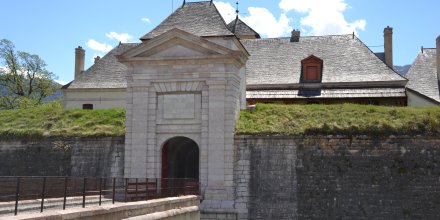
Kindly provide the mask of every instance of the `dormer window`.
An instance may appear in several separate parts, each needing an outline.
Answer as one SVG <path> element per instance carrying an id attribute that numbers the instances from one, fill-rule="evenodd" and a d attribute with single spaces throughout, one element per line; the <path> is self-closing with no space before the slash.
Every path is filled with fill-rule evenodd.
<path id="1" fill-rule="evenodd" d="M 317 57 L 313 55 L 310 56 L 301 61 L 302 70 L 301 79 L 302 82 L 321 82 L 322 78 L 323 60 L 322 60 Z"/>

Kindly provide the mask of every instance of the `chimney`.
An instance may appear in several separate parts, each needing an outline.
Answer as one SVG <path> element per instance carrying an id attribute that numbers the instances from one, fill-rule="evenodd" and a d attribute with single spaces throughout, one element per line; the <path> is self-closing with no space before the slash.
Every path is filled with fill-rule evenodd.
<path id="1" fill-rule="evenodd" d="M 438 78 L 440 81 L 440 35 L 439 35 L 436 40 L 436 55 L 437 73 Z"/>
<path id="2" fill-rule="evenodd" d="M 296 29 L 293 29 L 292 33 L 291 31 L 291 35 L 290 42 L 299 42 L 300 36 L 300 31 Z"/>
<path id="3" fill-rule="evenodd" d="M 94 63 L 96 63 L 102 58 L 100 56 L 96 56 L 94 59 Z"/>
<path id="4" fill-rule="evenodd" d="M 384 29 L 384 48 L 385 58 L 385 62 L 389 67 L 393 69 L 393 47 L 392 42 L 393 28 L 388 26 Z"/>
<path id="5" fill-rule="evenodd" d="M 85 56 L 85 50 L 80 46 L 77 47 L 79 48 L 75 48 L 75 79 L 77 79 L 79 75 L 80 75 L 83 70 L 84 72 Z"/>

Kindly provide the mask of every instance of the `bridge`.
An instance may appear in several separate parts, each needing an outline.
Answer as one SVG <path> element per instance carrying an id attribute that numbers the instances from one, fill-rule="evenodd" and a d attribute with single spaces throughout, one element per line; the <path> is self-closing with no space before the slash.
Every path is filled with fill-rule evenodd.
<path id="1" fill-rule="evenodd" d="M 163 179 L 141 178 L 124 178 L 46 177 L 0 177 L 0 219 L 134 219 L 138 218 L 145 219 L 179 219 L 183 218 L 200 219 L 200 213 L 198 208 L 199 202 L 200 187 L 197 179 Z"/>

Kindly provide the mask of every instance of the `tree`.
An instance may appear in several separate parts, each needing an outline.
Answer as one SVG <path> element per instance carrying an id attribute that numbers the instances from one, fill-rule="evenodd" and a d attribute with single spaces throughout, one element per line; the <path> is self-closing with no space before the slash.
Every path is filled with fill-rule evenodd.
<path id="1" fill-rule="evenodd" d="M 37 55 L 26 53 L 28 52 L 15 51 L 15 47 L 13 43 L 6 39 L 0 39 L 0 109 L 10 109 L 26 107 L 38 105 L 42 103 L 46 97 L 51 95 L 58 89 L 58 85 L 54 83 L 55 76 L 53 73 L 46 70 L 46 63 Z"/>

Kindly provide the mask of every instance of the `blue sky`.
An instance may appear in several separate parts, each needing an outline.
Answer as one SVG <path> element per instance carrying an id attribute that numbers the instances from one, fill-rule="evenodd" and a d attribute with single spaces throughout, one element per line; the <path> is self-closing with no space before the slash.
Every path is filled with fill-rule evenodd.
<path id="1" fill-rule="evenodd" d="M 111 48 L 117 46 L 119 41 L 138 42 L 138 38 L 152 29 L 168 16 L 171 12 L 182 4 L 182 0 L 162 0 L 158 1 L 134 0 L 125 1 L 119 0 L 79 0 L 71 1 L 49 0 L 2 0 L 0 3 L 2 10 L 0 14 L 0 39 L 5 38 L 13 41 L 17 49 L 40 55 L 48 65 L 48 70 L 54 72 L 60 81 L 68 82 L 73 79 L 74 63 L 74 48 L 81 45 L 86 51 L 86 69 L 93 64 L 93 57 L 97 55 L 103 55 Z M 240 17 L 264 37 L 270 37 L 289 36 L 291 28 L 300 29 L 302 35 L 348 34 L 354 31 L 367 46 L 380 46 L 370 48 L 374 51 L 383 51 L 383 28 L 388 25 L 394 27 L 394 65 L 400 65 L 411 64 L 419 52 L 421 47 L 430 48 L 435 47 L 435 38 L 440 35 L 440 12 L 440 1 L 428 0 L 271 0 L 239 0 Z M 236 0 L 219 0 L 215 3 L 227 21 L 233 17 Z"/>

